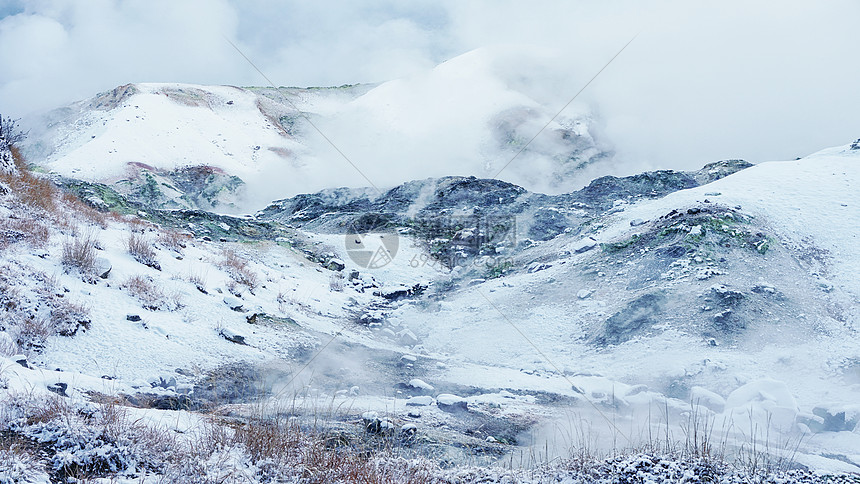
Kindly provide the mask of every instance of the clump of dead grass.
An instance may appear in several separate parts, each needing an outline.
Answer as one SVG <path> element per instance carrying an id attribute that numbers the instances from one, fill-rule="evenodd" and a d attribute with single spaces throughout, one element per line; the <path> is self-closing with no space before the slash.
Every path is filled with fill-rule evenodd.
<path id="1" fill-rule="evenodd" d="M 127 251 L 137 262 L 160 271 L 161 267 L 158 261 L 156 252 L 153 248 L 152 240 L 142 234 L 132 231 L 126 241 Z"/>
<path id="2" fill-rule="evenodd" d="M 157 237 L 157 244 L 165 248 L 181 254 L 183 249 L 185 249 L 191 237 L 188 235 L 172 230 L 162 230 Z"/>
<path id="3" fill-rule="evenodd" d="M 235 283 L 245 286 L 251 292 L 259 286 L 259 278 L 255 272 L 248 266 L 248 261 L 240 256 L 234 251 L 226 248 L 222 253 L 222 258 L 215 264 L 227 273 Z"/>
<path id="4" fill-rule="evenodd" d="M 82 233 L 73 238 L 67 239 L 63 242 L 62 263 L 67 270 L 75 269 L 86 275 L 90 275 L 95 271 L 96 253 L 98 242 L 93 233 Z"/>
<path id="5" fill-rule="evenodd" d="M 131 294 L 138 299 L 146 309 L 157 310 L 166 305 L 167 299 L 165 295 L 155 284 L 152 278 L 146 276 L 136 275 L 131 277 L 120 286 Z"/>

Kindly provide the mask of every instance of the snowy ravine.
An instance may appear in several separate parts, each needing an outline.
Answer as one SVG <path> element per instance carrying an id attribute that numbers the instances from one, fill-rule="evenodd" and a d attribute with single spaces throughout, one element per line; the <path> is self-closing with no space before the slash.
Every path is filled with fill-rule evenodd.
<path id="1" fill-rule="evenodd" d="M 798 160 L 750 164 L 727 160 L 694 172 L 652 172 L 625 178 L 602 177 L 579 191 L 545 196 L 499 180 L 455 177 L 411 181 L 382 192 L 365 188 L 328 190 L 277 201 L 255 215 L 232 217 L 186 208 L 235 203 L 239 187 L 256 190 L 252 173 L 263 173 L 270 148 L 301 149 L 266 114 L 283 115 L 262 90 L 136 84 L 101 96 L 74 115 L 82 124 L 45 138 L 44 176 L 23 171 L 0 176 L 0 468 L 0 482 L 44 482 L 70 476 L 149 482 L 164 480 L 214 482 L 347 480 L 349 466 L 394 482 L 608 482 L 678 480 L 812 482 L 837 473 L 847 483 L 860 471 L 860 244 L 860 151 L 855 144 L 827 149 Z M 391 94 L 397 84 L 327 93 L 301 92 L 316 109 Z M 396 237 L 396 252 L 386 245 L 391 262 L 369 269 L 353 259 L 357 238 Z M 212 118 L 191 141 L 164 130 L 164 118 L 187 122 L 190 107 Z M 210 171 L 176 173 L 185 163 L 170 159 L 181 151 L 211 154 Z M 149 173 L 163 197 L 128 182 L 129 152 L 141 152 L 137 173 Z M 225 139 L 219 156 L 203 150 L 223 129 L 248 129 Z M 487 237 L 487 219 L 506 228 L 503 239 Z M 132 115 L 160 120 L 125 131 Z"/>

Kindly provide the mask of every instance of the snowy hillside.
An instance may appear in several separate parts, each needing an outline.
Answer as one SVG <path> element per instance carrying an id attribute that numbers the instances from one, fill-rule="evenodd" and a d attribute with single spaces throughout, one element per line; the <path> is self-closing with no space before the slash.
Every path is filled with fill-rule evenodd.
<path id="1" fill-rule="evenodd" d="M 525 52 L 517 53 L 483 49 L 459 56 L 417 77 L 391 81 L 379 85 L 313 89 L 280 89 L 170 84 L 130 84 L 26 121 L 31 136 L 22 149 L 30 162 L 63 176 L 110 184 L 122 193 L 155 206 L 167 208 L 200 208 L 233 213 L 252 211 L 275 199 L 334 186 L 376 186 L 383 190 L 417 177 L 456 175 L 495 176 L 569 99 L 545 93 L 555 85 L 541 85 L 520 70 L 551 72 L 548 58 L 543 65 Z M 593 137 L 591 116 L 583 106 L 572 106 L 547 128 L 500 177 L 536 191 L 564 192 L 587 182 L 589 175 L 608 173 L 610 167 L 596 168 L 586 176 L 584 169 L 611 156 L 606 145 Z M 349 158 L 349 163 L 322 137 L 314 125 Z"/>
<path id="2" fill-rule="evenodd" d="M 791 435 L 807 433 L 798 462 L 823 466 L 818 453 L 853 455 L 860 446 L 856 432 L 860 408 L 856 374 L 858 353 L 860 238 L 860 152 L 846 146 L 823 151 L 798 161 L 764 163 L 709 184 L 631 205 L 620 200 L 615 210 L 587 224 L 579 235 L 563 235 L 513 256 L 514 273 L 459 290 L 434 306 L 401 306 L 391 318 L 415 332 L 425 349 L 461 362 L 437 373 L 437 378 L 468 384 L 513 388 L 552 388 L 580 401 L 580 413 L 593 417 L 590 406 L 593 401 L 619 410 L 622 431 L 604 424 L 604 437 L 642 432 L 644 415 L 672 400 L 680 412 L 699 399 L 717 421 L 733 427 L 732 433 L 749 434 L 750 414 L 761 427 Z M 562 421 L 557 437 L 572 432 Z"/>
<path id="3" fill-rule="evenodd" d="M 502 180 L 462 176 L 492 173 L 498 159 L 545 106 L 496 72 L 501 58 L 477 51 L 440 66 L 425 78 L 330 89 L 288 89 L 284 94 L 329 134 L 350 126 L 360 132 L 342 145 L 359 156 L 374 146 L 382 159 L 402 153 L 451 159 L 459 168 L 428 161 L 428 174 L 445 176 L 408 181 L 396 168 L 387 168 L 389 186 L 362 187 L 314 134 L 309 124 L 273 90 L 157 84 L 128 85 L 48 115 L 54 122 L 33 133 L 25 149 L 45 174 L 28 172 L 18 150 L 4 150 L 0 189 L 0 435 L 0 480 L 31 475 L 30 483 L 101 477 L 126 482 L 350 482 L 373 479 L 389 482 L 617 482 L 626 477 L 722 482 L 818 482 L 823 474 L 854 473 L 831 482 L 850 482 L 860 470 L 860 245 L 860 149 L 856 143 L 824 150 L 799 160 L 761 163 L 725 159 L 688 173 L 667 170 L 595 179 L 582 188 L 548 195 Z M 556 181 L 571 175 L 555 155 L 579 153 L 586 164 L 602 158 L 584 124 L 553 126 L 556 141 L 536 144 L 526 156 L 558 169 Z M 246 206 L 251 195 L 269 206 L 253 215 L 219 215 Z M 471 108 L 444 122 L 438 113 L 455 111 L 469 99 Z M 477 84 L 462 92 L 460 75 Z M 388 147 L 383 132 L 401 141 Z"/>

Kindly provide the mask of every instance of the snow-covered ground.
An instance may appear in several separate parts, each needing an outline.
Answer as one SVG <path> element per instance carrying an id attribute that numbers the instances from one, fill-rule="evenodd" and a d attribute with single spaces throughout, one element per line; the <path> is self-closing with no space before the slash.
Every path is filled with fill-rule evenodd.
<path id="1" fill-rule="evenodd" d="M 666 395 L 674 395 L 678 413 L 689 409 L 689 398 L 699 400 L 695 391 L 672 390 L 679 383 L 700 388 L 701 402 L 717 423 L 741 441 L 750 434 L 750 423 L 794 436 L 803 418 L 819 419 L 812 410 L 824 408 L 854 423 L 844 427 L 850 431 L 806 434 L 798 461 L 808 465 L 857 470 L 833 459 L 827 463 L 814 455 L 823 453 L 858 455 L 860 436 L 852 431 L 860 414 L 860 392 L 852 364 L 858 356 L 857 329 L 860 318 L 860 244 L 860 152 L 845 146 L 822 151 L 801 160 L 764 163 L 702 187 L 677 192 L 660 199 L 626 206 L 603 221 L 604 227 L 589 235 L 600 241 L 624 240 L 643 229 L 629 222 L 656 220 L 669 212 L 702 205 L 705 199 L 755 215 L 755 228 L 774 235 L 788 259 L 780 260 L 776 254 L 743 262 L 750 272 L 712 277 L 707 284 L 726 284 L 740 289 L 749 282 L 803 287 L 799 304 L 808 311 L 781 322 L 748 330 L 742 343 L 714 346 L 690 329 L 669 324 L 655 326 L 653 334 L 607 348 L 591 345 L 587 323 L 595 315 L 605 317 L 618 310 L 619 295 L 599 280 L 586 284 L 576 273 L 602 254 L 563 252 L 578 245 L 580 237 L 561 236 L 536 254 L 554 253 L 557 260 L 547 269 L 532 273 L 525 271 L 462 290 L 429 309 L 412 306 L 402 307 L 392 316 L 419 336 L 423 348 L 449 364 L 434 377 L 463 384 L 487 387 L 543 389 L 582 400 L 579 406 L 607 434 L 641 435 L 645 415 L 666 405 Z M 613 415 L 612 406 L 620 406 L 623 431 L 602 421 L 590 408 L 592 403 L 607 404 L 601 410 Z M 801 269 L 800 262 L 813 253 L 822 256 Z M 823 301 L 835 308 L 833 313 L 822 312 Z M 571 432 L 562 421 L 560 433 Z M 819 286 L 811 285 L 798 277 L 806 277 Z M 609 274 L 618 268 L 600 267 Z"/>
<path id="2" fill-rule="evenodd" d="M 423 244 L 403 234 L 391 263 L 368 270 L 350 258 L 347 236 L 294 231 L 295 239 L 220 242 L 178 235 L 130 216 L 99 219 L 80 214 L 77 205 L 58 199 L 54 213 L 4 187 L 0 192 L 2 279 L 0 390 L 7 399 L 62 393 L 78 407 L 106 395 L 179 399 L 192 395 L 229 368 L 252 369 L 260 398 L 226 402 L 225 415 L 240 418 L 263 408 L 315 407 L 319 402 L 340 409 L 335 421 L 358 428 L 366 411 L 461 450 L 485 444 L 489 461 L 527 449 L 542 448 L 547 460 L 587 441 L 597 449 L 642 446 L 659 431 L 683 442 L 691 424 L 714 426 L 714 439 L 737 453 L 754 444 L 821 472 L 858 472 L 860 463 L 860 346 L 857 342 L 860 307 L 860 151 L 843 145 L 797 160 L 762 163 L 709 184 L 634 204 L 623 200 L 580 232 L 565 233 L 512 255 L 513 270 L 499 278 L 483 277 L 467 267 L 451 271 L 432 263 Z M 65 176 L 106 181 L 122 179 L 131 162 L 167 170 L 191 164 L 209 164 L 251 182 L 291 162 L 300 174 L 309 148 L 271 120 L 290 111 L 254 89 L 140 83 L 105 109 L 82 108 L 75 125 L 62 125 L 41 142 L 57 143 L 42 166 Z M 364 93 L 301 91 L 300 108 L 341 115 L 346 125 L 366 115 L 371 131 L 385 125 L 407 131 L 416 125 L 400 119 L 416 109 L 397 107 L 423 80 L 388 83 Z M 693 216 L 701 212 L 733 220 L 735 227 L 682 226 L 690 251 L 664 267 L 647 258 L 657 249 L 635 242 L 671 229 L 672 214 Z M 73 336 L 49 335 L 37 345 L 22 343 L 25 325 L 53 315 L 61 307 L 76 307 L 86 320 Z M 735 294 L 751 302 L 736 313 L 748 318 L 740 329 L 719 333 L 699 325 L 715 319 L 710 294 Z M 603 339 L 611 320 L 646 297 L 666 299 L 662 306 L 685 311 L 631 316 L 638 326 L 618 340 Z M 485 88 L 503 104 L 486 103 L 462 118 L 470 125 L 511 106 L 529 106 L 531 100 L 479 75 L 469 76 L 489 82 Z M 135 408 L 134 416 L 189 435 L 202 424 L 194 412 Z M 99 271 L 84 274 L 63 262 L 70 243 L 92 239 Z M 696 246 L 703 233 L 722 230 L 734 237 L 748 229 L 760 245 L 752 248 Z M 152 246 L 159 269 L 142 263 L 127 250 L 132 232 Z M 440 66 L 425 87 L 429 93 L 455 82 L 463 67 Z M 285 193 L 335 181 L 329 178 L 288 178 Z M 492 62 L 479 52 L 454 61 L 491 73 Z M 46 240 L 22 232 L 20 220 L 46 225 Z M 300 237 L 326 253 L 322 264 L 301 249 Z M 464 134 L 481 151 L 481 130 Z M 442 133 L 442 126 L 423 126 L 421 133 Z"/>

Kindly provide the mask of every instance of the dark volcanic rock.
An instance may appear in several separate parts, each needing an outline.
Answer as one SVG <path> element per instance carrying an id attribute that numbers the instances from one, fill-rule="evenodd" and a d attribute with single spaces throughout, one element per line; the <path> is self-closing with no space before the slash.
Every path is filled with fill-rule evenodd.
<path id="1" fill-rule="evenodd" d="M 643 329 L 658 323 L 658 317 L 662 312 L 667 298 L 662 294 L 658 293 L 648 293 L 628 303 L 626 307 L 608 319 L 604 325 L 603 334 L 594 339 L 594 343 L 598 345 L 619 344 L 629 340 Z"/>
<path id="2" fill-rule="evenodd" d="M 577 200 L 593 208 L 601 210 L 607 210 L 611 208 L 616 200 L 623 200 L 639 198 L 657 198 L 676 191 L 695 187 L 699 185 L 693 176 L 683 172 L 677 172 L 669 170 L 660 170 L 622 178 L 607 176 L 593 180 L 588 186 L 579 191 L 572 194 Z"/>

